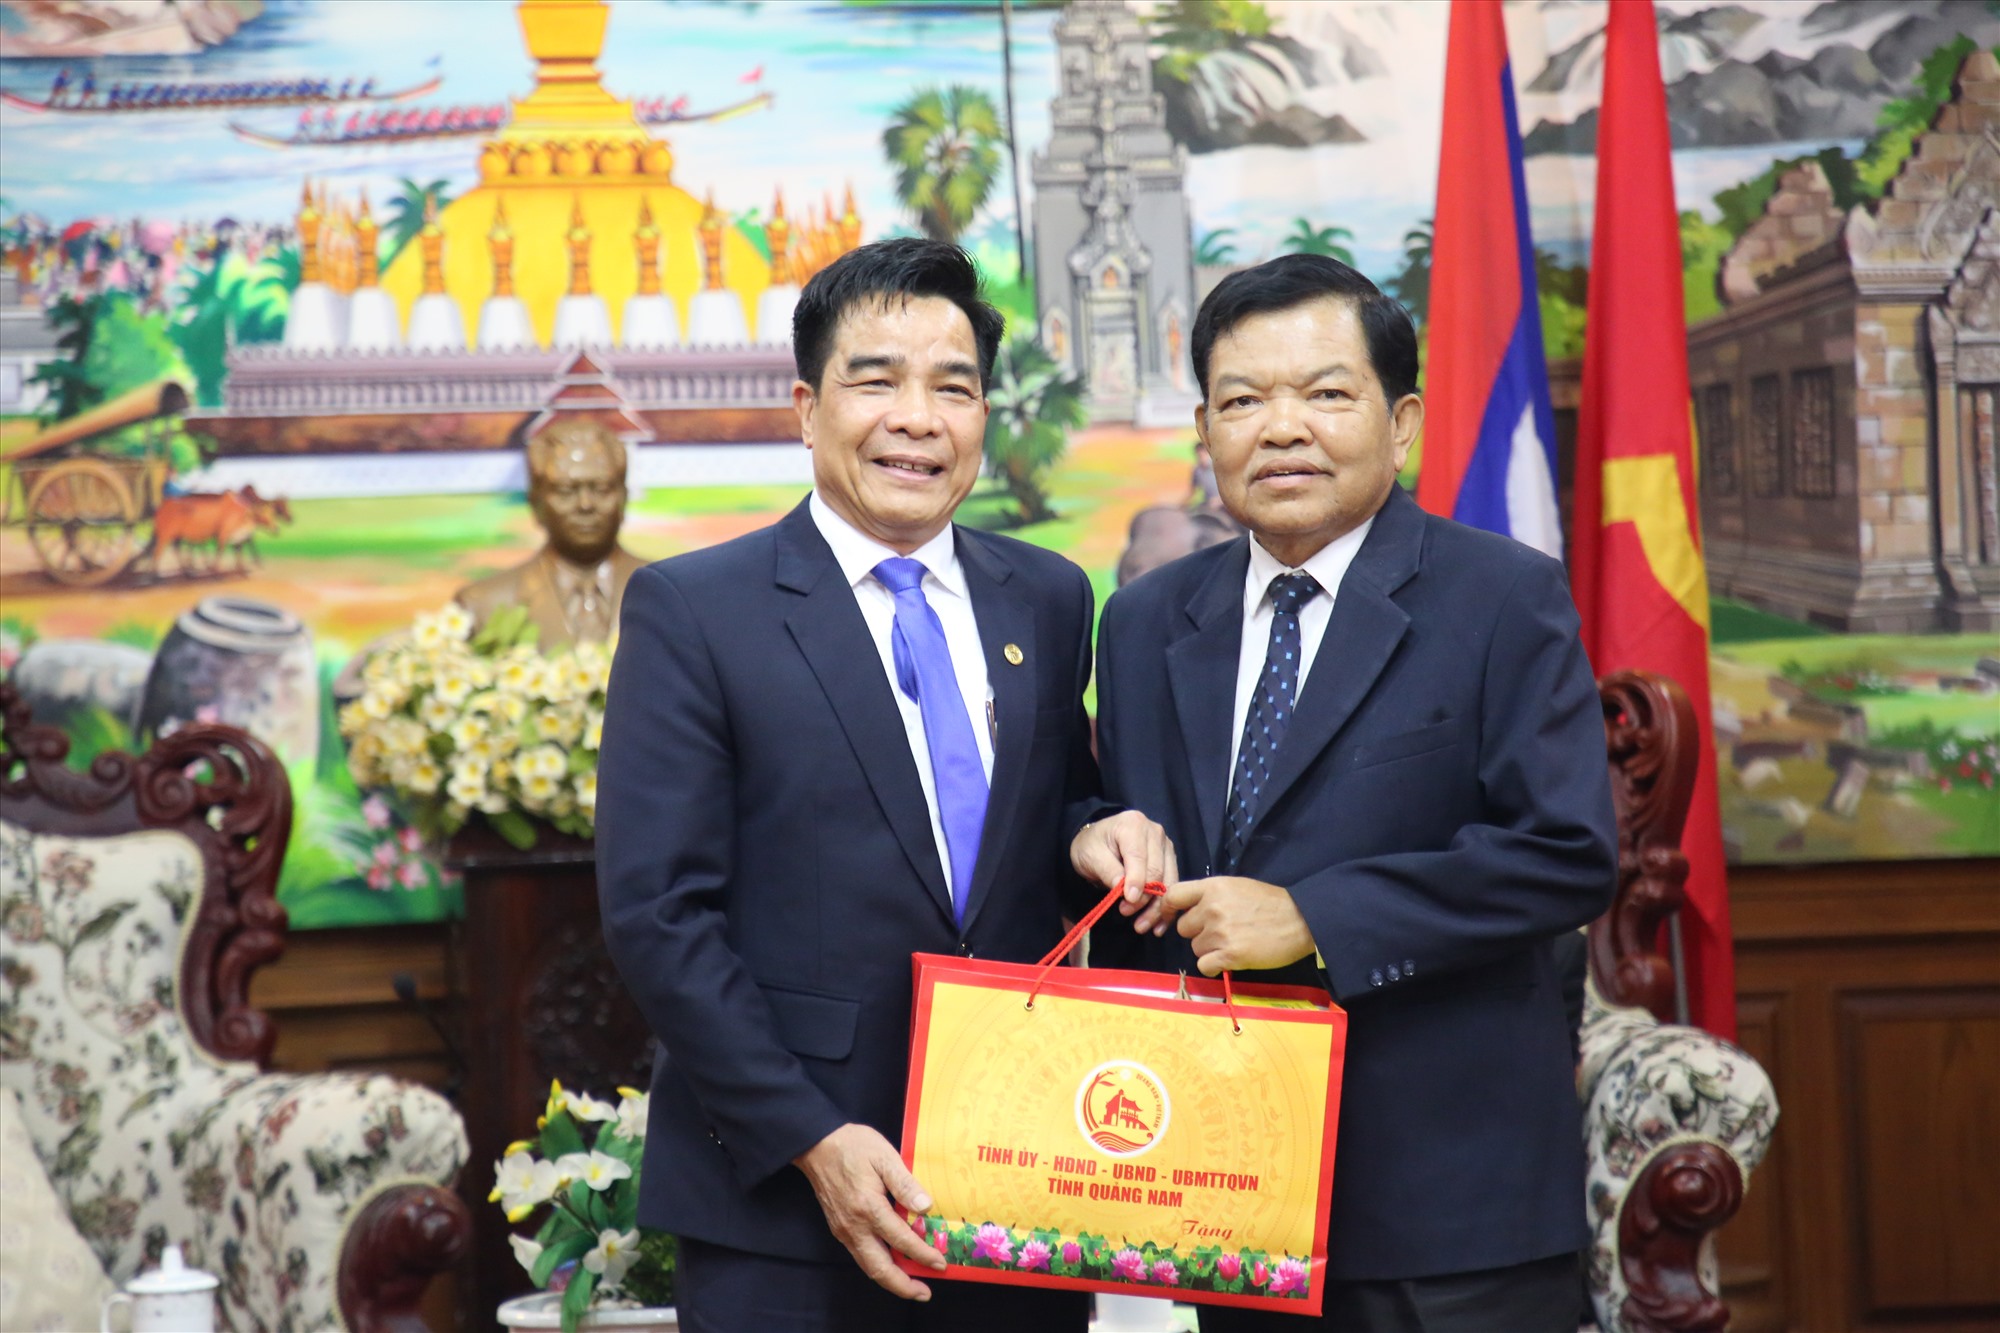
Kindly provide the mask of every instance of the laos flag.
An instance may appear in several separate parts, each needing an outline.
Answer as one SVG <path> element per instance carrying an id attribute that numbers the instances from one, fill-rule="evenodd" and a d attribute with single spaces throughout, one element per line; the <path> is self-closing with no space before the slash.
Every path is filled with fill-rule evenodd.
<path id="1" fill-rule="evenodd" d="M 1450 16 L 1432 266 L 1424 444 L 1417 498 L 1426 509 L 1473 526 L 1504 533 L 1560 559 L 1562 544 L 1555 487 L 1555 438 L 1538 305 L 1519 128 L 1500 0 L 1453 0 Z"/>

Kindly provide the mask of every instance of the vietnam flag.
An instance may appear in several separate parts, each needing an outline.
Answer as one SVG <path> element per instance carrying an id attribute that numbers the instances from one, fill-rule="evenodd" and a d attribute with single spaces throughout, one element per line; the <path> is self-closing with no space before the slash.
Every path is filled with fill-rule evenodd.
<path id="1" fill-rule="evenodd" d="M 1598 124 L 1596 198 L 1575 476 L 1571 576 L 1587 649 L 1597 674 L 1636 667 L 1671 677 L 1687 692 L 1700 726 L 1700 768 L 1682 842 L 1689 864 L 1686 907 L 1680 914 L 1687 998 L 1692 1022 L 1728 1039 L 1735 1034 L 1735 991 L 1729 908 L 1720 826 L 1709 682 L 1709 608 L 1696 505 L 1681 259 L 1664 94 L 1652 0 L 1622 0 L 1608 6 L 1603 95 Z"/>
<path id="2" fill-rule="evenodd" d="M 1473 526 L 1506 534 L 1560 559 L 1563 550 L 1555 488 L 1555 434 L 1539 311 L 1515 96 L 1499 0 L 1453 0 L 1449 29 L 1433 254 L 1424 446 L 1416 498 L 1427 510 Z"/>

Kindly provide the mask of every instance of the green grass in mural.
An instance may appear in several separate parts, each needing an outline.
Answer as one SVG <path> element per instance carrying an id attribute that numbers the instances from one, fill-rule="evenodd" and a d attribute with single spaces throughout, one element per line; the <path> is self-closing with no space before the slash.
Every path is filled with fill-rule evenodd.
<path id="1" fill-rule="evenodd" d="M 802 498 L 808 487 L 800 484 L 753 486 L 676 487 L 662 486 L 649 488 L 638 498 L 628 503 L 627 514 L 661 517 L 687 518 L 723 514 L 752 513 L 787 510 Z"/>
<path id="2" fill-rule="evenodd" d="M 126 621 L 115 625 L 96 637 L 102 640 L 121 644 L 150 652 L 155 651 L 167 632 L 167 625 L 133 621 Z"/>
<path id="3" fill-rule="evenodd" d="M 359 552 L 438 569 L 454 566 L 465 551 L 509 547 L 517 541 L 514 531 L 526 507 L 517 495 L 446 495 L 398 498 L 391 503 L 378 498 L 299 500 L 291 503 L 297 522 L 269 540 L 266 551 L 298 559 L 338 558 Z"/>
<path id="4" fill-rule="evenodd" d="M 1978 657 L 2000 657 L 2000 635 L 1856 635 L 1825 635 L 1818 638 L 1731 644 L 1722 655 L 1739 662 L 1767 667 L 1775 672 L 1794 662 L 1802 670 L 1823 672 L 1841 668 L 1872 669 L 1888 675 L 1901 671 L 1941 672 L 1970 675 Z"/>
<path id="5" fill-rule="evenodd" d="M 1822 637 L 1830 633 L 1824 628 L 1793 620 L 1741 603 L 1719 598 L 1711 599 L 1711 641 L 1716 647 L 1740 643 Z"/>

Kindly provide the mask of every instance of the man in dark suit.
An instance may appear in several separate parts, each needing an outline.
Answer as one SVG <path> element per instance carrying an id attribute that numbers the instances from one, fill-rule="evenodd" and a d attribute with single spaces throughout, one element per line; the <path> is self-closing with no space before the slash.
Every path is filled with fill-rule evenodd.
<path id="1" fill-rule="evenodd" d="M 976 269 L 957 247 L 912 238 L 867 246 L 838 260 L 807 284 L 795 312 L 796 407 L 815 473 L 813 495 L 770 529 L 641 569 L 628 584 L 603 733 L 597 803 L 597 864 L 607 946 L 663 1049 L 654 1069 L 639 1221 L 682 1237 L 679 1316 L 695 1332 L 1083 1329 L 1087 1303 L 1079 1294 L 918 1282 L 894 1266 L 892 1252 L 944 1267 L 898 1211 L 930 1206 L 897 1154 L 907 1074 L 914 951 L 1033 962 L 1094 897 L 1081 880 L 1130 884 L 1122 908 L 1140 931 L 1163 931 L 1169 911 L 1140 901 L 1143 883 L 1173 880 L 1172 850 L 1155 824 L 1101 802 L 1082 697 L 1091 672 L 1092 591 L 1083 573 L 1059 555 L 950 523 L 980 471 L 989 377 L 1003 321 L 979 296 Z"/>
<path id="2" fill-rule="evenodd" d="M 1350 1013 L 1332 1202 L 1325 1328 L 1453 1333 L 1575 1330 L 1579 1303 L 1577 1252 L 1586 1240 L 1580 1117 L 1551 940 L 1602 913 L 1614 889 L 1615 835 L 1598 698 L 1561 565 L 1521 544 L 1424 514 L 1395 482 L 1422 422 L 1415 335 L 1405 312 L 1344 263 L 1292 255 L 1226 278 L 1202 304 L 1191 342 L 1205 401 L 1196 413 L 1226 507 L 1251 535 L 1189 555 L 1136 581 L 1108 601 L 1099 637 L 1099 743 L 1107 796 L 1164 822 L 1187 876 L 1168 898 L 1182 913 L 1164 965 L 1326 986 Z M 1299 1328 L 1296 1318 L 1203 1308 L 1203 1331 Z"/>

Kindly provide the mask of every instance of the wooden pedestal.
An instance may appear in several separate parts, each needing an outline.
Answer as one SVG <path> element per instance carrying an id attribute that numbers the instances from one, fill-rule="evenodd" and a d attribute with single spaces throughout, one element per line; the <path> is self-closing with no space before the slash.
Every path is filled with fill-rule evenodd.
<path id="1" fill-rule="evenodd" d="M 462 1104 L 472 1153 L 460 1187 L 476 1222 L 465 1304 L 476 1324 L 504 1298 L 533 1289 L 506 1241 L 508 1229 L 497 1205 L 488 1201 L 496 1163 L 507 1143 L 532 1136 L 552 1079 L 602 1098 L 614 1098 L 618 1085 L 645 1087 L 650 1076 L 650 1035 L 603 948 L 591 843 L 543 829 L 537 847 L 523 853 L 481 826 L 470 826 L 451 841 L 446 860 L 465 875 L 465 915 L 452 956 L 466 1066 Z"/>

